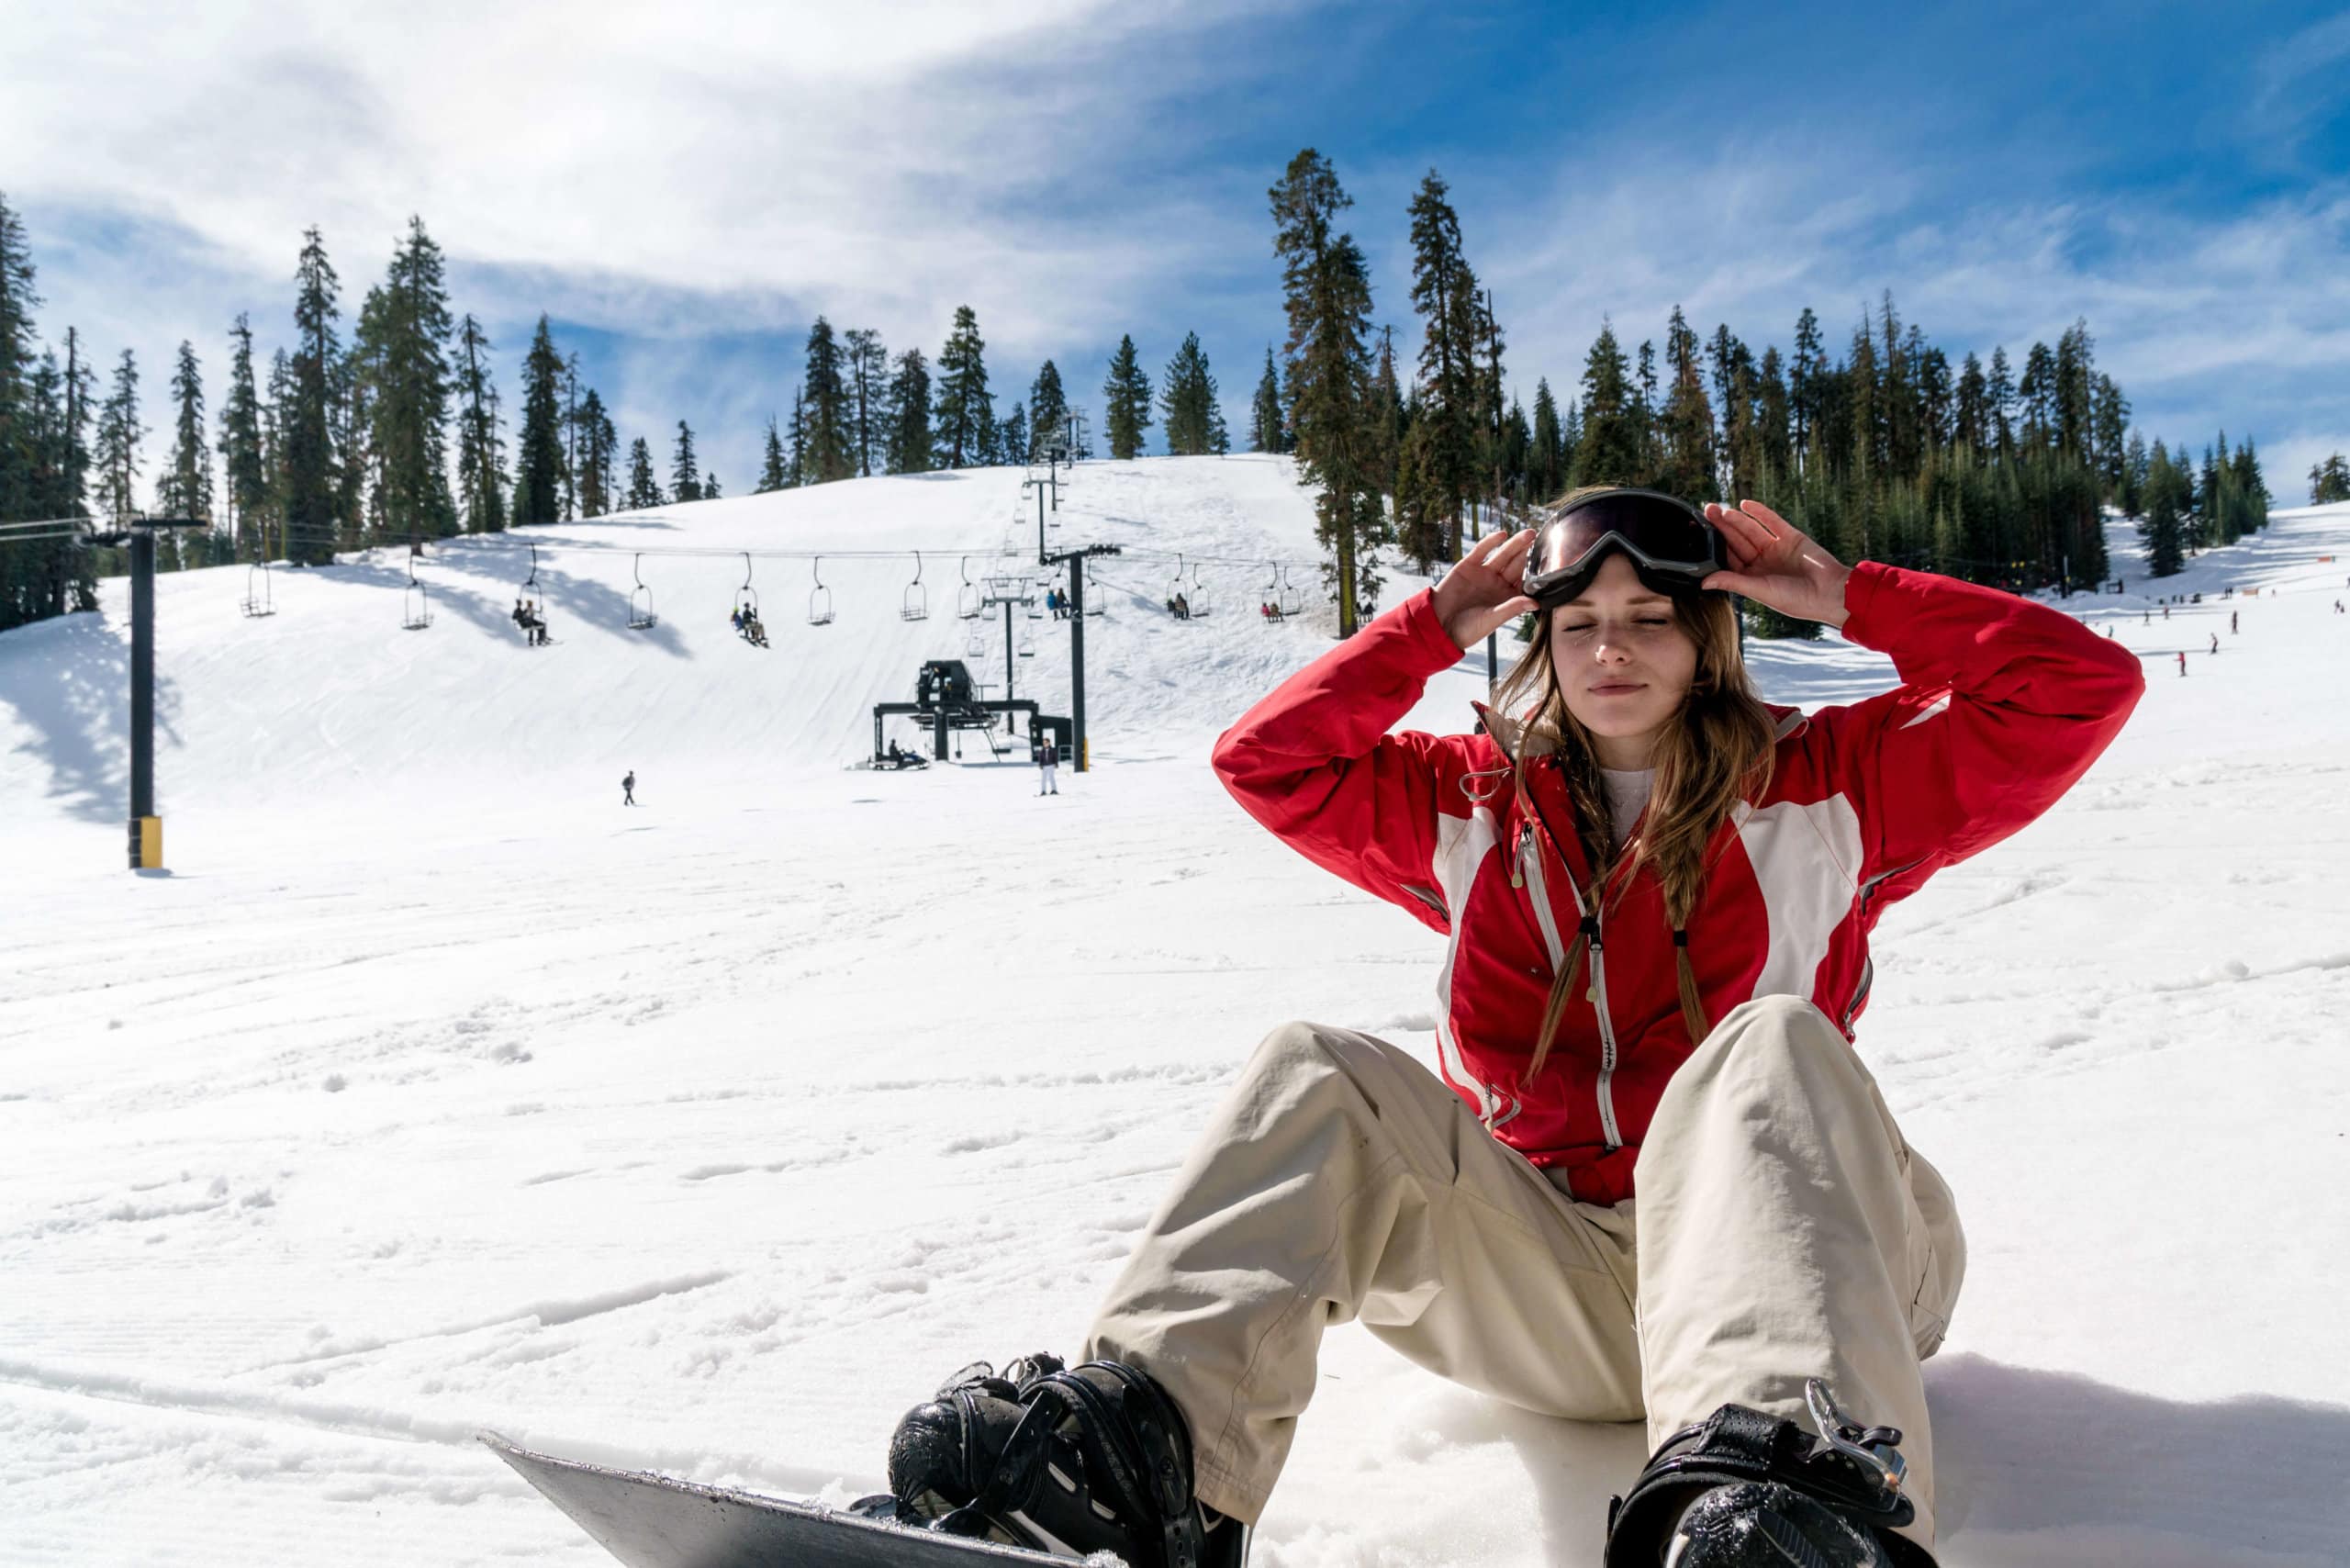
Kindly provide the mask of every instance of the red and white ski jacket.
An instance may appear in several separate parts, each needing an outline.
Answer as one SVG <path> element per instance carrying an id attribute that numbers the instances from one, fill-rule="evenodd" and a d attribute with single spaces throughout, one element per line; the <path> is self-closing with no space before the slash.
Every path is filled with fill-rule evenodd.
<path id="1" fill-rule="evenodd" d="M 1428 678 L 1462 657 L 1423 591 L 1285 681 L 1218 739 L 1212 760 L 1224 783 L 1250 814 L 1310 859 L 1412 913 L 1448 939 L 1438 980 L 1440 1070 L 1493 1135 L 1543 1167 L 1563 1168 L 1575 1198 L 1607 1205 L 1628 1196 L 1640 1140 L 1665 1084 L 1695 1048 L 1683 1020 L 1670 926 L 1651 868 L 1604 902 L 1582 994 L 1573 995 L 1540 1077 L 1522 1082 L 1550 986 L 1594 889 L 1563 781 L 1550 766 L 1531 773 L 1539 815 L 1520 800 L 1503 749 L 1486 734 L 1386 734 L 1417 701 Z M 1705 1014 L 1715 1021 L 1753 996 L 1806 996 L 1850 1035 L 1870 992 L 1869 932 L 1885 909 L 1951 865 L 2013 834 L 2053 803 L 2116 735 L 2144 688 L 2139 659 L 2054 610 L 1992 589 L 1864 561 L 1847 581 L 1848 639 L 1892 656 L 1902 684 L 1863 702 L 1781 717 L 1774 776 L 1761 799 L 1740 802 L 1707 850 L 1708 875 L 1685 930 Z"/>

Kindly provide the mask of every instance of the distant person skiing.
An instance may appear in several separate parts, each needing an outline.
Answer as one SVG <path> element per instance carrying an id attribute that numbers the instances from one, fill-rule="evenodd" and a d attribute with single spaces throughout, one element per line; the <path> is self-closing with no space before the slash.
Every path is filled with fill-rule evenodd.
<path id="1" fill-rule="evenodd" d="M 2188 674 L 2187 664 L 2187 656 L 2183 649 L 2177 652 L 2177 670 L 2180 677 L 2184 677 Z"/>
<path id="2" fill-rule="evenodd" d="M 2240 612 L 2232 610 L 2231 616 L 2231 634 L 2236 634 L 2239 631 L 2238 616 Z"/>
<path id="3" fill-rule="evenodd" d="M 1042 738 L 1037 748 L 1037 758 L 1040 769 L 1038 795 L 1058 794 L 1057 778 L 1058 746 L 1051 734 L 1047 732 Z"/>
<path id="4" fill-rule="evenodd" d="M 633 787 L 635 779 L 632 768 L 624 777 L 622 784 L 625 806 L 632 806 L 636 803 L 633 799 Z"/>
<path id="5" fill-rule="evenodd" d="M 1942 1343 L 1967 1251 L 1949 1187 L 1903 1137 L 1849 1035 L 1870 995 L 1869 931 L 1885 907 L 2046 812 L 2115 737 L 2144 689 L 2141 661 L 2053 608 L 1942 577 L 1865 562 L 1852 569 L 1766 506 L 1697 508 L 1650 490 L 1578 490 L 1533 530 L 1479 540 L 1449 573 L 1296 673 L 1220 736 L 1212 765 L 1247 812 L 1310 860 L 1408 913 L 1442 939 L 1436 1074 L 1409 1051 L 1350 1028 L 1292 1022 L 1270 1032 L 1208 1125 L 1101 1306 L 1074 1370 L 1047 1356 L 971 1369 L 901 1421 L 890 1450 L 891 1494 L 864 1510 L 919 1521 L 961 1507 L 966 1527 L 1073 1556 L 1110 1550 L 1137 1568 L 1237 1563 L 1315 1393 L 1325 1327 L 1350 1321 L 1434 1372 L 1554 1418 L 1646 1422 L 1654 1454 L 1606 1519 L 1608 1568 L 1724 1568 L 1764 1562 L 1930 1568 L 1936 1494 L 1921 1361 Z M 1742 662 L 1733 593 L 1891 656 L 1905 683 L 1868 700 L 1806 714 L 1761 702 Z M 1534 638 L 1492 703 L 1486 735 L 1389 733 L 1467 649 L 1529 613 Z"/>
<path id="6" fill-rule="evenodd" d="M 2210 634 L 2210 654 L 2216 655 L 2220 650 L 2220 642 L 2215 632 Z"/>

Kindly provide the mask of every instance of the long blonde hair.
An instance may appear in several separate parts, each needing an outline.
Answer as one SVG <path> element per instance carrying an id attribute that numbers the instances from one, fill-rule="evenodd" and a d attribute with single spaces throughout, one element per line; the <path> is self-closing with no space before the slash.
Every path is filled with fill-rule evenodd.
<path id="1" fill-rule="evenodd" d="M 1573 811 L 1575 831 L 1594 872 L 1592 888 L 1576 891 L 1585 921 L 1596 916 L 1612 886 L 1617 899 L 1645 864 L 1653 867 L 1662 886 L 1665 913 L 1673 929 L 1681 1005 L 1693 1045 L 1710 1032 L 1687 953 L 1685 927 L 1706 879 L 1706 848 L 1740 799 L 1759 795 L 1767 788 L 1774 757 L 1776 726 L 1753 691 L 1740 654 L 1735 611 L 1727 594 L 1689 592 L 1668 594 L 1675 622 L 1697 646 L 1696 666 L 1676 722 L 1658 735 L 1652 755 L 1654 776 L 1647 814 L 1619 859 L 1611 841 L 1611 819 L 1592 734 L 1567 709 L 1552 659 L 1551 609 L 1538 610 L 1528 648 L 1496 687 L 1494 711 L 1515 730 L 1507 744 L 1519 798 L 1531 812 L 1531 771 L 1546 755 L 1556 756 Z M 1589 926 L 1579 921 L 1579 930 L 1554 980 L 1525 1081 L 1531 1083 L 1546 1059 L 1583 961 Z M 1591 486 L 1571 492 L 1562 504 L 1606 487 Z"/>

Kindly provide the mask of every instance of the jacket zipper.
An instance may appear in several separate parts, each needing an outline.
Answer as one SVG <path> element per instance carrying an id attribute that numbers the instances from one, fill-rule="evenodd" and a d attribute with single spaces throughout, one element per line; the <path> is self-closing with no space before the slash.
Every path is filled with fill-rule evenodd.
<path id="1" fill-rule="evenodd" d="M 1612 1077 L 1617 1058 L 1617 1045 L 1607 1003 L 1600 914 L 1595 909 L 1583 916 L 1593 983 L 1585 998 L 1594 1004 L 1602 1047 L 1601 1069 L 1596 1086 L 1597 1106 L 1606 1149 L 1611 1151 L 1623 1146 L 1612 1097 Z M 1519 862 L 1525 882 L 1530 885 L 1538 920 L 1550 951 L 1554 976 L 1565 961 L 1564 946 L 1557 929 L 1540 863 L 1539 847 L 1532 843 L 1530 833 L 1521 827 Z M 1581 913 L 1586 907 L 1580 889 L 1562 857 L 1562 867 Z"/>

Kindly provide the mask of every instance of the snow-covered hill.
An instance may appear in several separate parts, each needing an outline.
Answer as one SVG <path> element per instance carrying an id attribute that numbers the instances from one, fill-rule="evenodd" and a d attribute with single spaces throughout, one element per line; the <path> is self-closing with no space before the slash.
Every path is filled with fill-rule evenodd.
<path id="1" fill-rule="evenodd" d="M 514 538 L 448 545 L 426 564 L 437 623 L 402 632 L 398 557 L 281 577 L 270 621 L 239 617 L 242 573 L 187 573 L 161 588 L 168 878 L 121 871 L 122 607 L 0 637 L 0 1562 L 95 1563 L 599 1563 L 602 1552 L 467 1439 L 486 1425 L 560 1451 L 834 1499 L 875 1486 L 896 1415 L 963 1361 L 1077 1343 L 1091 1306 L 1213 1102 L 1256 1039 L 1290 1016 L 1363 1026 L 1431 1055 L 1432 937 L 1280 848 L 1230 806 L 1203 766 L 1208 737 L 1327 639 L 1326 623 L 1262 624 L 1263 560 L 1312 560 L 1309 508 L 1279 462 L 1240 458 L 1084 466 L 1053 543 L 1122 543 L 1087 649 L 1096 767 L 1046 801 L 1015 759 L 903 775 L 842 771 L 922 659 L 966 652 L 952 606 L 961 555 L 1035 547 L 1016 473 L 868 481 L 557 530 L 541 569 L 558 645 L 527 653 L 504 618 L 528 554 Z M 2350 1359 L 2341 1352 L 2350 1177 L 2350 507 L 2282 513 L 2268 532 L 2153 586 L 2117 527 L 2124 594 L 2068 607 L 2149 656 L 2150 694 L 2117 747 L 2053 814 L 1890 913 L 1863 1044 L 1904 1125 L 1957 1188 L 1974 1256 L 1950 1345 L 1931 1366 L 1947 1564 L 2338 1563 L 2350 1532 Z M 1266 1564 L 1595 1563 L 1606 1497 L 1639 1464 L 1639 1433 L 1531 1418 L 1437 1381 L 1344 1331 L 1258 1547 Z M 724 623 L 746 549 L 923 550 L 931 620 L 898 618 L 912 558 L 825 561 L 838 618 L 806 625 L 807 565 L 756 564 L 774 648 L 745 648 Z M 1771 695 L 1816 705 L 1883 685 L 1886 661 L 1833 641 L 1753 651 Z M 1178 550 L 1202 557 L 1218 614 L 1181 627 L 1158 612 Z M 1435 681 L 1414 722 L 1459 728 L 1485 679 L 1479 657 Z M 1067 631 L 1044 622 L 1018 681 L 1065 711 Z M 624 627 L 635 551 L 644 558 L 662 626 Z M 618 775 L 634 767 L 643 809 L 619 805 Z M 2206 597 L 2162 612 L 2140 588 Z"/>

